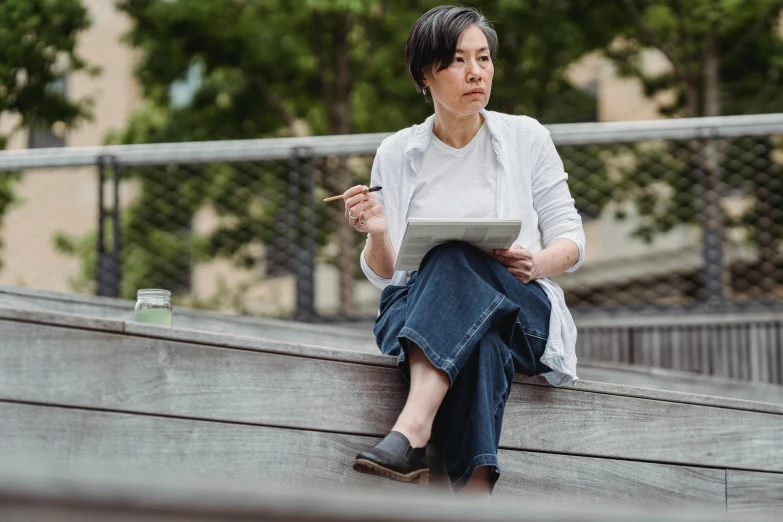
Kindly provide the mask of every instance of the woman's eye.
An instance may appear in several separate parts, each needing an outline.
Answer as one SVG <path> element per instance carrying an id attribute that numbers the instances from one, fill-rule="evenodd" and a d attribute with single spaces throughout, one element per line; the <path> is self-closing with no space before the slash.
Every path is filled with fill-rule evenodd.
<path id="1" fill-rule="evenodd" d="M 485 62 L 490 60 L 491 59 L 487 56 L 481 56 L 480 59 L 481 61 L 485 61 Z"/>
<path id="2" fill-rule="evenodd" d="M 456 57 L 452 60 L 455 62 L 459 62 L 464 60 L 460 57 Z"/>

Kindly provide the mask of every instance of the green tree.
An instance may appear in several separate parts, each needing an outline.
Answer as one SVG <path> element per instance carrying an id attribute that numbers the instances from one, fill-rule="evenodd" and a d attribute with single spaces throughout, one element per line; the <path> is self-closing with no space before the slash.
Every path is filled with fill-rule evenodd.
<path id="1" fill-rule="evenodd" d="M 623 0 L 628 22 L 620 37 L 606 48 L 606 53 L 623 75 L 640 79 L 649 98 L 668 92 L 670 102 L 661 104 L 661 113 L 666 116 L 698 117 L 783 111 L 783 44 L 779 25 L 783 8 L 782 0 L 691 0 L 659 0 L 651 1 Z M 777 255 L 783 235 L 783 167 L 773 159 L 774 143 L 768 138 L 719 142 L 709 140 L 687 143 L 670 143 L 665 151 L 644 146 L 636 147 L 637 166 L 624 171 L 625 175 L 619 191 L 620 198 L 634 201 L 643 219 L 636 233 L 648 240 L 677 226 L 699 223 L 702 210 L 699 193 L 703 190 L 706 236 L 722 240 L 720 190 L 743 193 L 752 197 L 753 202 L 740 217 L 726 220 L 725 225 L 745 230 L 748 238 L 759 249 L 759 264 L 770 261 Z M 642 67 L 641 52 L 649 48 L 659 50 L 669 62 L 668 70 L 652 75 Z M 659 189 L 662 181 L 674 190 L 670 194 Z M 669 167 L 660 175 L 654 174 L 665 161 Z M 721 164 L 725 167 L 722 178 L 718 172 Z"/>
<path id="2" fill-rule="evenodd" d="M 134 143 L 235 139 L 314 134 L 340 134 L 396 130 L 423 120 L 432 110 L 415 90 L 404 69 L 402 51 L 410 26 L 423 12 L 441 2 L 361 0 L 270 0 L 263 2 L 121 0 L 117 6 L 134 21 L 126 41 L 141 52 L 136 72 L 147 104 L 121 133 L 109 137 L 111 142 Z M 125 258 L 137 260 L 125 273 L 134 275 L 125 287 L 129 293 L 136 286 L 152 284 L 184 289 L 191 260 L 227 256 L 250 268 L 263 261 L 247 247 L 252 240 L 274 241 L 276 222 L 287 217 L 285 166 L 255 165 L 237 166 L 171 166 L 163 176 L 158 168 L 126 170 L 126 174 L 142 181 L 142 196 L 126 216 Z M 570 87 L 562 76 L 569 61 L 609 39 L 595 28 L 608 26 L 600 9 L 589 9 L 588 2 L 505 1 L 476 3 L 497 27 L 502 39 L 491 108 L 538 117 L 545 121 L 569 121 L 573 114 L 592 114 L 595 100 Z M 369 163 L 352 166 L 342 160 L 317 163 L 325 193 L 340 193 L 353 183 L 367 180 Z M 227 220 L 207 239 L 190 235 L 194 213 L 207 204 Z M 335 262 L 340 266 L 343 314 L 351 311 L 356 262 L 354 255 L 338 255 Z M 325 218 L 318 238 L 322 244 L 343 212 L 333 204 L 319 210 Z M 346 227 L 337 227 L 339 252 L 351 252 L 359 248 L 358 235 Z M 170 87 L 189 77 L 193 96 L 181 98 Z M 587 30 L 573 20 L 575 5 L 592 23 Z M 543 32 L 536 29 L 547 22 L 564 30 Z M 536 80 L 521 82 L 523 74 Z"/>
<path id="3" fill-rule="evenodd" d="M 0 134 L 0 150 L 5 149 L 9 139 L 15 133 L 28 128 L 46 128 L 58 121 L 67 129 L 90 115 L 90 99 L 72 100 L 51 87 L 62 80 L 66 75 L 81 72 L 97 74 L 97 70 L 88 66 L 75 50 L 77 35 L 89 27 L 88 14 L 79 0 L 3 0 L 0 4 L 0 114 L 11 119 L 18 118 L 18 123 L 7 134 Z M 18 174 L 0 172 L 0 225 L 5 214 L 14 201 L 12 186 L 19 178 Z"/>

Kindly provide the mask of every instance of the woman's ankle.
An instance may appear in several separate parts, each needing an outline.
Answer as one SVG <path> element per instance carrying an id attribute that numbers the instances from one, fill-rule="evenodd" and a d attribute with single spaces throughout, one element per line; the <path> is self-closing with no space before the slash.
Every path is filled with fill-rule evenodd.
<path id="1" fill-rule="evenodd" d="M 406 437 L 413 448 L 420 448 L 426 446 L 431 435 L 431 426 L 408 422 L 398 420 L 391 431 L 396 431 L 402 434 Z"/>
<path id="2" fill-rule="evenodd" d="M 479 466 L 474 472 L 469 480 L 461 490 L 459 495 L 466 497 L 478 499 L 491 499 L 492 493 L 492 477 L 491 479 L 492 470 L 492 466 Z"/>

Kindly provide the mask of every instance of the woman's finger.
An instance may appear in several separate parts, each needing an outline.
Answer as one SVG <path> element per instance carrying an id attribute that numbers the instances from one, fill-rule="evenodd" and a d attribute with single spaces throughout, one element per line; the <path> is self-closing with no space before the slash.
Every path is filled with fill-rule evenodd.
<path id="1" fill-rule="evenodd" d="M 530 271 L 516 268 L 509 268 L 509 272 L 515 277 L 522 282 L 526 283 L 530 281 L 531 275 Z"/>
<path id="2" fill-rule="evenodd" d="M 366 215 L 367 206 L 367 202 L 363 201 L 350 206 L 350 213 L 356 217 L 361 218 L 362 215 Z"/>
<path id="3" fill-rule="evenodd" d="M 360 190 L 358 193 L 354 194 L 350 197 L 345 200 L 345 204 L 348 206 L 352 206 L 363 201 L 367 199 L 373 199 L 376 197 L 371 193 L 365 194 Z"/>
<path id="4" fill-rule="evenodd" d="M 346 203 L 346 217 L 349 217 L 350 215 L 357 216 L 364 208 L 363 202 L 366 196 L 360 195 L 352 198 L 350 203 Z"/>
<path id="5" fill-rule="evenodd" d="M 357 185 L 350 188 L 343 193 L 343 199 L 347 202 L 350 198 L 362 193 L 366 188 L 365 186 L 361 185 Z"/>

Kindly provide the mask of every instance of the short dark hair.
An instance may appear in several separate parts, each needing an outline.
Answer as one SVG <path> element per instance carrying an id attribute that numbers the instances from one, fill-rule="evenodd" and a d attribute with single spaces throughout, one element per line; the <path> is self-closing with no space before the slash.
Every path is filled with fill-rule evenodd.
<path id="1" fill-rule="evenodd" d="M 436 65 L 439 71 L 445 69 L 453 60 L 459 39 L 466 29 L 475 24 L 484 32 L 488 42 L 491 60 L 495 62 L 498 45 L 497 34 L 489 21 L 474 8 L 455 5 L 442 5 L 429 10 L 415 22 L 408 36 L 405 48 L 405 61 L 408 74 L 419 91 L 423 92 L 427 103 L 432 101 L 430 92 L 424 90 L 424 70 Z"/>

